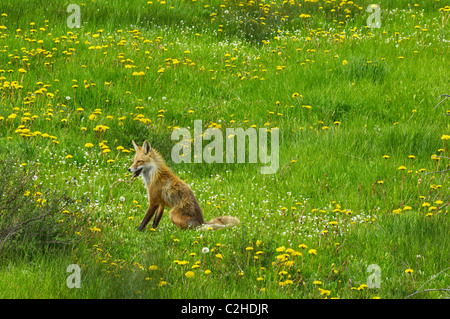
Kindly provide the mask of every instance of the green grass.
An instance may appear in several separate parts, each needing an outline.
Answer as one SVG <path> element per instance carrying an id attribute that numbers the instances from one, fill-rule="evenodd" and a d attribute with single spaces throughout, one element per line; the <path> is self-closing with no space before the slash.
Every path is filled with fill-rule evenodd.
<path id="1" fill-rule="evenodd" d="M 68 29 L 66 5 L 56 1 L 28 1 L 18 6 L 17 1 L 3 0 L 0 12 L 0 59 L 0 159 L 15 159 L 12 171 L 36 173 L 29 190 L 31 196 L 48 189 L 62 190 L 74 199 L 88 198 L 88 202 L 76 213 L 89 223 L 76 234 L 84 239 L 76 245 L 59 249 L 19 241 L 18 254 L 0 259 L 0 298 L 185 298 L 188 290 L 190 298 L 403 298 L 414 292 L 434 275 L 449 267 L 449 173 L 431 173 L 449 168 L 448 133 L 448 100 L 435 109 L 441 94 L 449 94 L 449 11 L 441 1 L 417 1 L 418 7 L 406 1 L 383 1 L 380 30 L 366 28 L 368 2 L 344 3 L 274 1 L 266 11 L 260 7 L 268 3 L 241 1 L 122 1 L 75 2 L 81 7 L 82 28 Z M 127 172 L 133 156 L 132 139 L 141 144 L 146 138 L 164 157 L 174 172 L 192 186 L 207 220 L 220 215 L 239 216 L 243 224 L 237 228 L 208 232 L 178 230 L 165 215 L 156 230 L 136 231 L 147 207 L 146 191 L 139 179 L 133 182 Z M 279 170 L 273 175 L 261 175 L 262 163 L 173 164 L 170 155 L 175 142 L 170 137 L 174 127 L 189 127 L 192 135 L 194 120 L 202 120 L 204 129 L 210 126 L 245 128 L 280 129 Z M 68 289 L 66 267 L 73 263 L 81 265 L 82 289 Z M 366 288 L 369 264 L 377 264 L 381 270 L 381 287 L 372 289 Z M 429 282 L 423 289 L 449 288 L 448 271 Z M 420 293 L 419 298 L 448 298 L 448 291 Z M 94 131 L 99 124 L 109 126 L 105 132 Z M 193 270 L 193 279 L 184 275 Z M 438 161 L 432 155 L 444 156 Z"/>

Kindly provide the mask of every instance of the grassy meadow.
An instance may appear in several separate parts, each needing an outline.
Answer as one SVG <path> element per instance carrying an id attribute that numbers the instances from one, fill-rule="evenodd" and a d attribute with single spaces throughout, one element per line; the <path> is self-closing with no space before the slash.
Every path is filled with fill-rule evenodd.
<path id="1" fill-rule="evenodd" d="M 407 298 L 448 298 L 450 286 L 450 150 L 450 99 L 438 104 L 450 90 L 450 5 L 443 0 L 381 1 L 380 28 L 367 27 L 369 1 L 269 0 L 84 0 L 0 0 L 0 224 L 0 298 L 281 298 L 400 299 L 424 289 L 432 289 Z M 173 171 L 191 186 L 202 208 L 206 221 L 223 214 L 240 217 L 241 226 L 214 231 L 178 230 L 165 213 L 158 228 L 136 231 L 148 206 L 146 188 L 127 171 L 134 155 L 132 140 L 140 144 L 146 139 L 162 154 Z M 203 128 L 253 128 L 279 129 L 279 168 L 275 174 L 261 174 L 262 163 L 173 163 L 170 152 L 177 142 L 170 137 L 176 127 L 193 129 L 195 120 L 202 120 Z M 67 287 L 68 265 L 81 266 L 81 288 Z M 80 27 L 68 28 L 69 3 L 80 7 Z M 372 263 L 380 267 L 377 287 L 367 286 L 375 272 L 367 270 Z"/>

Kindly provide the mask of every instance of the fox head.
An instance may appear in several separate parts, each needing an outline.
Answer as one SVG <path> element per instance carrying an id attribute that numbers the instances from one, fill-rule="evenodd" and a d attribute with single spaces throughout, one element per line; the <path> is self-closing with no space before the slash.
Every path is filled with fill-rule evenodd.
<path id="1" fill-rule="evenodd" d="M 138 145 L 133 141 L 132 141 L 134 148 L 136 152 L 134 158 L 133 164 L 127 170 L 134 173 L 133 177 L 138 177 L 141 173 L 145 173 L 146 175 L 152 171 L 157 169 L 158 165 L 157 156 L 157 151 L 153 150 L 148 141 L 147 140 L 143 143 L 142 147 Z"/>

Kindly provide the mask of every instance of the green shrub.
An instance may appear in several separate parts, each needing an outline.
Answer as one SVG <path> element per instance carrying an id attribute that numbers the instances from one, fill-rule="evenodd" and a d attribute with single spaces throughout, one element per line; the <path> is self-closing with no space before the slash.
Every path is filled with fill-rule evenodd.
<path id="1" fill-rule="evenodd" d="M 0 257 L 31 250 L 42 250 L 47 248 L 73 245 L 80 236 L 76 234 L 81 228 L 84 223 L 85 219 L 80 213 L 83 200 L 76 200 L 66 195 L 63 189 L 38 191 L 40 185 L 35 182 L 39 173 L 38 168 L 27 169 L 18 163 L 11 160 L 1 160 L 0 166 Z"/>

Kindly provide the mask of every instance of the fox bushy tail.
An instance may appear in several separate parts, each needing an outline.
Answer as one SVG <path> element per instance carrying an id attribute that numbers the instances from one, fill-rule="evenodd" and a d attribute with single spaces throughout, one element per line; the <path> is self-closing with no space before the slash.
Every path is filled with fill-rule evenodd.
<path id="1" fill-rule="evenodd" d="M 213 230 L 227 227 L 236 226 L 240 224 L 240 220 L 236 217 L 228 216 L 221 216 L 213 219 L 208 222 L 207 222 L 199 227 L 199 230 L 208 230 L 213 229 Z"/>

